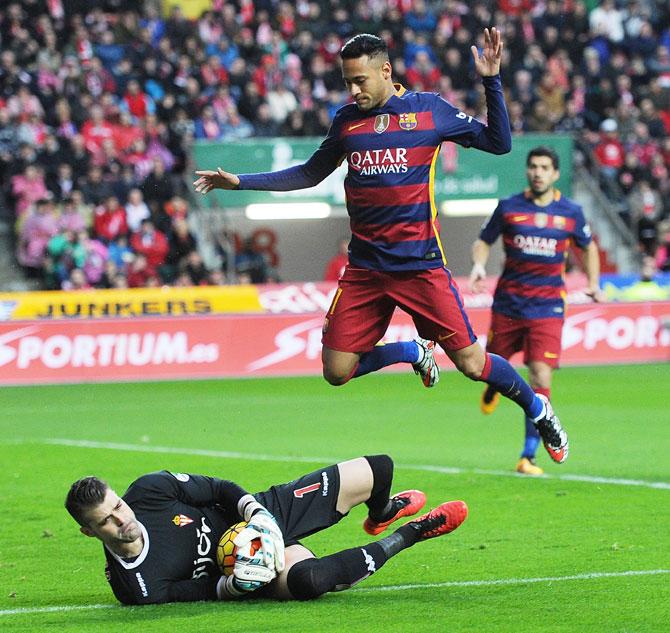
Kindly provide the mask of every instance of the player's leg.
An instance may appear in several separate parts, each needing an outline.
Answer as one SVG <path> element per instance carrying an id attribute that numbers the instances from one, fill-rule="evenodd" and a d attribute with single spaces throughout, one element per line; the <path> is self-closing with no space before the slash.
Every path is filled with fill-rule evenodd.
<path id="1" fill-rule="evenodd" d="M 366 545 L 345 550 L 320 558 L 314 557 L 312 553 L 301 545 L 292 545 L 286 548 L 286 567 L 272 584 L 270 596 L 279 599 L 290 599 L 307 600 L 316 598 L 325 593 L 348 589 L 377 571 L 393 556 L 421 541 L 447 534 L 458 528 L 467 516 L 467 505 L 460 500 L 445 503 L 419 518 L 407 523 L 388 536 Z"/>
<path id="2" fill-rule="evenodd" d="M 393 474 L 393 461 L 388 455 L 371 455 L 350 460 L 316 470 L 286 484 L 276 485 L 263 492 L 255 493 L 255 497 L 276 519 L 283 533 L 285 542 L 290 544 L 337 523 L 355 506 L 363 503 L 367 505 L 369 514 L 367 522 L 379 533 L 391 523 L 402 517 L 409 516 L 419 511 L 425 503 L 425 496 L 422 492 L 413 490 L 397 493 L 391 497 L 391 489 Z"/>
<path id="3" fill-rule="evenodd" d="M 420 336 L 435 341 L 441 346 L 458 369 L 471 379 L 485 382 L 505 396 L 516 402 L 534 422 L 543 438 L 545 446 L 553 460 L 561 463 L 568 455 L 567 437 L 546 398 L 536 395 L 528 384 L 516 371 L 507 360 L 494 354 L 486 353 L 477 341 L 464 308 L 460 292 L 448 269 L 443 267 L 418 272 L 406 278 L 400 277 L 395 281 L 389 294 L 401 308 L 412 316 Z"/>
<path id="4" fill-rule="evenodd" d="M 382 532 L 392 523 L 403 517 L 414 515 L 424 506 L 426 498 L 423 492 L 416 490 L 408 490 L 391 495 L 394 463 L 388 455 L 372 455 L 337 464 L 340 483 L 336 509 L 340 514 L 345 515 L 355 506 L 364 502 L 368 508 L 368 515 L 363 524 L 364 531 L 372 535 L 376 535 Z"/>
<path id="5" fill-rule="evenodd" d="M 484 351 L 477 342 L 466 348 L 455 350 L 445 349 L 446 353 L 460 371 L 473 380 L 485 382 L 493 387 L 504 396 L 516 402 L 524 411 L 539 431 L 546 449 L 552 459 L 560 464 L 568 457 L 568 438 L 547 398 L 535 392 L 505 358 Z"/>
<path id="6" fill-rule="evenodd" d="M 536 463 L 536 454 L 541 440 L 540 435 L 533 421 L 527 416 L 524 417 L 524 441 L 523 448 L 516 467 L 516 471 L 522 474 L 537 476 L 542 475 L 544 471 Z M 541 361 L 530 361 L 528 364 L 528 381 L 535 393 L 545 395 L 549 400 L 550 394 L 551 376 L 552 370 L 549 365 Z"/>
<path id="7" fill-rule="evenodd" d="M 409 341 L 375 345 L 371 351 L 360 354 L 352 352 L 345 352 L 332 349 L 324 345 L 322 349 L 322 362 L 324 378 L 333 386 L 339 386 L 347 383 L 350 379 L 359 377 L 397 363 L 409 363 L 415 366 L 415 371 L 419 371 L 416 367 L 429 364 L 432 359 L 433 342 Z M 433 380 L 429 387 L 437 381 Z"/>
<path id="8" fill-rule="evenodd" d="M 505 315 L 492 311 L 491 316 L 491 323 L 487 338 L 486 351 L 508 360 L 517 352 L 522 349 L 524 332 L 523 325 L 519 320 L 510 318 Z M 493 413 L 499 403 L 500 393 L 491 385 L 486 385 L 480 400 L 480 410 L 486 415 Z"/>
<path id="9" fill-rule="evenodd" d="M 395 307 L 394 302 L 386 296 L 385 279 L 382 273 L 347 267 L 341 279 L 336 293 L 324 321 L 322 360 L 324 377 L 330 384 L 337 386 L 345 384 L 352 378 L 359 377 L 396 363 L 410 363 L 416 367 L 426 364 L 429 355 L 432 360 L 432 347 L 428 351 L 416 341 L 398 342 L 380 345 L 378 343 L 386 332 Z"/>
<path id="10" fill-rule="evenodd" d="M 299 544 L 295 545 L 291 542 L 335 524 L 355 506 L 364 503 L 368 506 L 369 514 L 366 524 L 370 522 L 380 532 L 399 518 L 415 514 L 425 504 L 425 495 L 419 491 L 407 491 L 390 496 L 393 474 L 393 461 L 388 455 L 373 455 L 354 459 L 310 473 L 288 484 L 277 486 L 256 496 L 278 519 L 288 545 L 286 549 L 286 568 L 263 594 L 270 597 L 285 599 L 304 594 L 305 573 L 300 574 L 298 584 L 303 588 L 290 593 L 288 581 L 288 571 L 295 564 L 307 559 L 314 559 L 313 554 Z M 343 551 L 334 558 L 319 559 L 318 572 L 311 582 L 318 582 L 317 587 L 352 584 L 364 574 L 369 574 L 365 557 L 361 558 L 361 549 Z M 380 565 L 386 560 L 380 555 L 378 561 Z M 314 596 L 324 592 L 320 590 Z"/>
<path id="11" fill-rule="evenodd" d="M 526 320 L 524 340 L 524 361 L 529 370 L 528 379 L 530 385 L 536 393 L 550 401 L 553 369 L 557 368 L 559 364 L 561 349 L 562 319 L 550 318 Z M 542 474 L 543 470 L 534 464 L 534 457 L 541 438 L 537 429 L 530 419 L 526 417 L 524 446 L 520 460 L 517 465 L 517 471 L 527 474 L 536 475 Z"/>

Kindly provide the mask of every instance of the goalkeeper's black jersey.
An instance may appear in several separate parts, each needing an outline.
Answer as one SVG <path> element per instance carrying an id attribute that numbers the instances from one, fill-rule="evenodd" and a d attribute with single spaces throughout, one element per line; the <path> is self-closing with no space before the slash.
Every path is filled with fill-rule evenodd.
<path id="1" fill-rule="evenodd" d="M 105 547 L 107 578 L 117 599 L 125 604 L 141 604 L 162 602 L 208 600 L 216 599 L 216 583 L 220 575 L 216 563 L 216 549 L 220 537 L 231 524 L 241 520 L 237 512 L 237 502 L 246 492 L 232 482 L 204 476 L 173 473 L 162 471 L 142 476 L 130 486 L 123 498 L 134 511 L 144 536 L 144 548 L 136 559 L 122 559 Z"/>

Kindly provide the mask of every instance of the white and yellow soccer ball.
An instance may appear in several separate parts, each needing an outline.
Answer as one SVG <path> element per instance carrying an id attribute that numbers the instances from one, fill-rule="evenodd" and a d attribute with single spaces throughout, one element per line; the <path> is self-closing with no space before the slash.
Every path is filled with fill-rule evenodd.
<path id="1" fill-rule="evenodd" d="M 219 541 L 217 548 L 217 563 L 223 575 L 228 576 L 232 575 L 239 548 L 235 545 L 234 540 L 244 529 L 247 525 L 247 521 L 242 521 L 233 525 L 224 532 Z M 261 547 L 261 542 L 260 538 L 256 538 L 249 543 L 248 547 L 248 551 L 243 552 L 243 555 L 250 559 L 253 559 L 255 564 L 262 565 L 263 561 L 260 551 Z"/>

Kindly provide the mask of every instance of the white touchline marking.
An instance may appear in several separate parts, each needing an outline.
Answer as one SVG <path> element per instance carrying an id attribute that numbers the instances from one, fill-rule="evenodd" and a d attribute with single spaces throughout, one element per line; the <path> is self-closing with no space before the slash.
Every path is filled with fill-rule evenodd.
<path id="1" fill-rule="evenodd" d="M 231 459 L 244 459 L 260 461 L 308 463 L 322 464 L 327 463 L 336 463 L 342 459 L 330 457 L 275 455 L 222 451 L 208 449 L 186 448 L 131 444 L 57 438 L 37 440 L 27 440 L 19 443 L 40 443 L 85 448 L 115 450 L 135 452 L 192 455 Z M 395 464 L 396 469 L 418 470 L 446 474 L 475 474 L 479 475 L 513 477 L 527 479 L 573 481 L 585 483 L 640 487 L 665 490 L 670 490 L 670 482 L 657 482 L 653 481 L 570 474 L 545 474 L 539 477 L 527 477 L 511 471 L 502 471 L 473 468 L 469 469 L 420 464 Z"/>
<path id="2" fill-rule="evenodd" d="M 620 572 L 595 572 L 563 576 L 524 578 L 516 578 L 481 580 L 438 582 L 434 583 L 394 585 L 383 585 L 371 587 L 358 587 L 350 589 L 352 593 L 359 593 L 401 591 L 416 589 L 503 586 L 520 585 L 534 583 L 544 583 L 629 577 L 634 576 L 649 576 L 670 574 L 670 569 L 657 569 L 653 570 L 631 570 Z M 0 610 L 0 616 L 25 615 L 40 613 L 57 613 L 98 609 L 114 609 L 125 610 L 129 608 L 116 604 L 94 604 L 92 605 L 72 605 L 20 608 Z"/>

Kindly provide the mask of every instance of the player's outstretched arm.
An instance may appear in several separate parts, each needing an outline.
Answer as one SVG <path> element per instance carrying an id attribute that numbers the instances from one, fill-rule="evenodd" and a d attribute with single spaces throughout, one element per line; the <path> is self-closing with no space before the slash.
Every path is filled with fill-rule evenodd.
<path id="1" fill-rule="evenodd" d="M 490 29 L 484 29 L 484 46 L 480 55 L 476 46 L 471 46 L 471 50 L 475 66 L 478 73 L 483 77 L 495 76 L 499 74 L 503 47 L 503 43 L 500 31 L 495 26 Z"/>
<path id="2" fill-rule="evenodd" d="M 599 302 L 603 301 L 603 294 L 599 287 L 600 273 L 600 261 L 598 248 L 594 241 L 591 241 L 585 250 L 585 270 L 588 281 L 588 286 L 585 291 L 586 295 L 592 298 L 593 302 Z"/>
<path id="3" fill-rule="evenodd" d="M 469 286 L 471 291 L 477 293 L 486 289 L 483 283 L 486 278 L 486 272 L 485 268 L 490 252 L 490 246 L 481 239 L 477 239 L 473 244 L 472 249 L 472 258 L 473 264 L 469 278 Z"/>
<path id="4" fill-rule="evenodd" d="M 227 172 L 220 168 L 215 171 L 210 170 L 196 171 L 195 174 L 200 177 L 193 182 L 194 190 L 199 193 L 205 194 L 214 189 L 233 190 L 239 188 L 240 180 L 237 175 Z"/>

